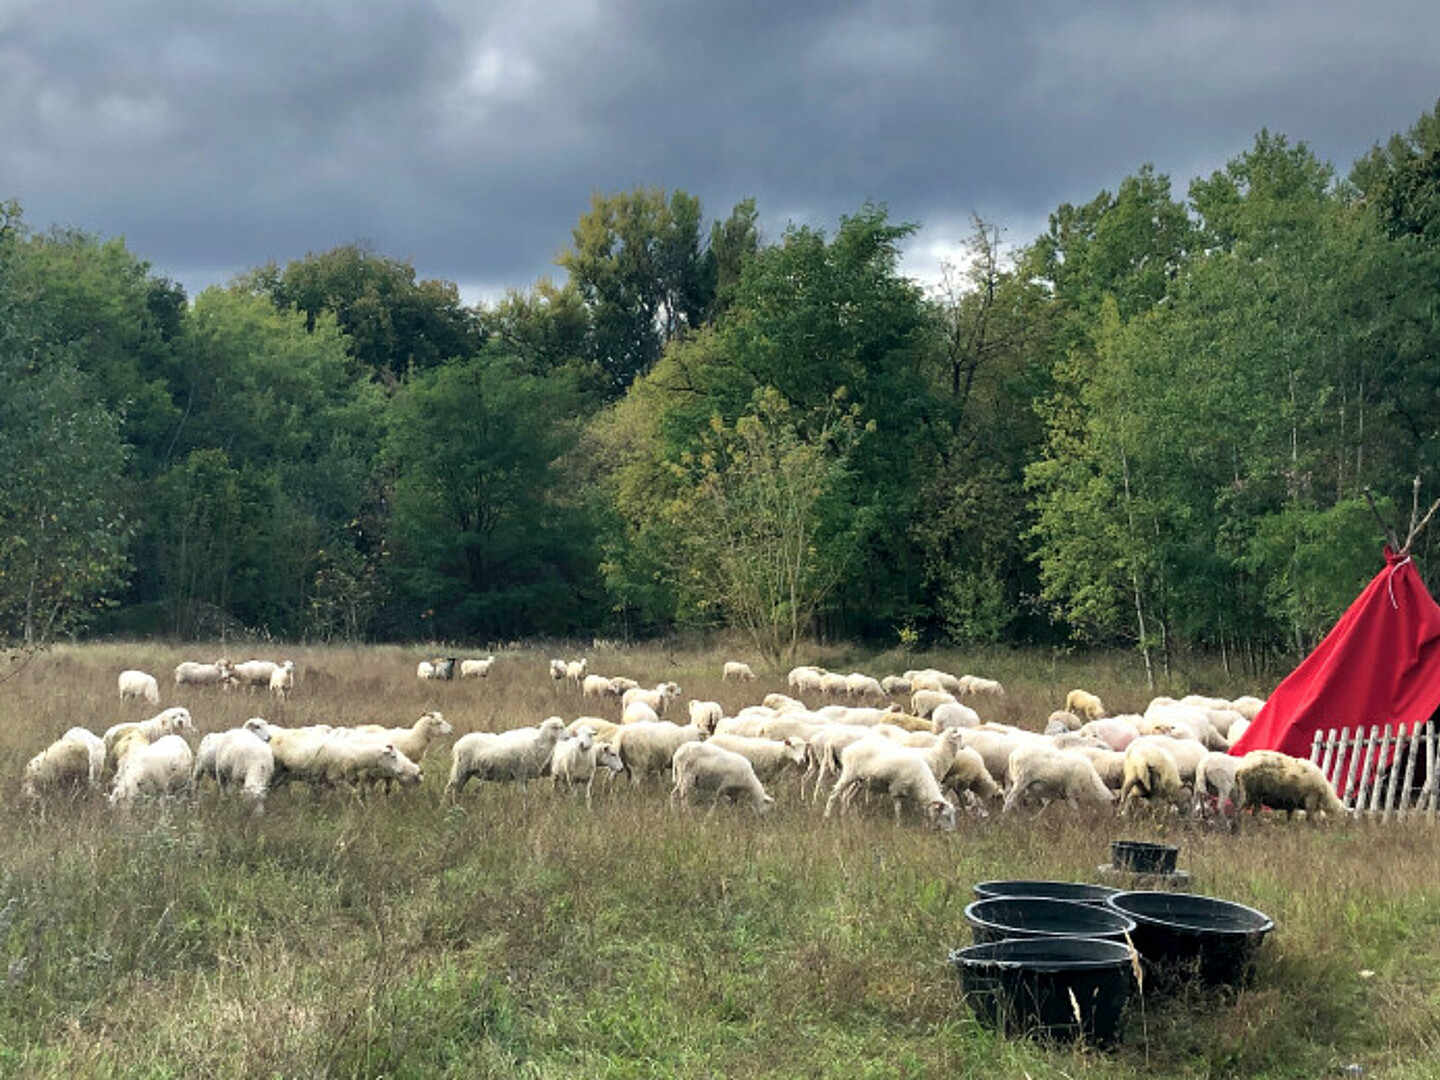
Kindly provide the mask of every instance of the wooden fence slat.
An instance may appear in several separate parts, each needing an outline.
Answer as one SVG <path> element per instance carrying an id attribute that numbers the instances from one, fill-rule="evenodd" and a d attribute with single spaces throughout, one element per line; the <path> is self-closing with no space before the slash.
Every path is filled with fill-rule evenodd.
<path id="1" fill-rule="evenodd" d="M 1355 806 L 1356 780 L 1360 762 L 1360 756 L 1359 740 L 1360 730 L 1357 726 L 1355 741 L 1350 742 L 1349 727 L 1341 727 L 1341 740 L 1349 754 L 1349 766 L 1347 772 L 1343 800 L 1347 808 Z"/>
<path id="2" fill-rule="evenodd" d="M 1404 791 L 1402 799 L 1402 809 L 1407 801 L 1411 805 L 1402 811 L 1407 815 L 1411 810 L 1419 808 L 1420 800 L 1418 794 L 1412 794 L 1416 763 L 1422 748 L 1422 733 L 1426 725 L 1418 721 L 1412 724 L 1409 746 L 1410 751 L 1404 779 Z"/>
<path id="3" fill-rule="evenodd" d="M 1397 811 L 1396 802 L 1397 795 L 1402 795 L 1401 783 L 1397 782 L 1403 771 L 1405 756 L 1410 744 L 1405 740 L 1404 725 L 1397 725 L 1394 753 L 1389 772 L 1385 795 L 1382 805 L 1382 820 L 1386 820 Z"/>
<path id="4" fill-rule="evenodd" d="M 1376 744 L 1378 739 L 1378 728 L 1371 727 L 1364 739 L 1362 757 L 1359 774 L 1359 782 L 1354 804 L 1355 808 L 1361 812 L 1365 811 L 1369 793 L 1375 755 Z"/>
<path id="5" fill-rule="evenodd" d="M 1375 760 L 1373 786 L 1370 802 L 1368 809 L 1371 814 L 1378 812 L 1381 806 L 1381 799 L 1383 783 L 1382 771 L 1387 761 L 1391 757 L 1390 750 L 1393 742 L 1392 737 L 1392 724 L 1386 723 L 1384 727 Z"/>
<path id="6" fill-rule="evenodd" d="M 1433 819 L 1436 813 L 1437 807 L 1436 793 L 1437 787 L 1436 763 L 1436 756 L 1435 733 L 1427 723 L 1424 738 L 1426 751 L 1427 771 L 1425 790 L 1425 808 Z"/>
<path id="7" fill-rule="evenodd" d="M 1335 757 L 1338 740 L 1338 733 L 1332 726 L 1329 730 L 1325 743 L 1324 755 L 1321 764 L 1322 773 L 1334 784 L 1334 775 Z"/>

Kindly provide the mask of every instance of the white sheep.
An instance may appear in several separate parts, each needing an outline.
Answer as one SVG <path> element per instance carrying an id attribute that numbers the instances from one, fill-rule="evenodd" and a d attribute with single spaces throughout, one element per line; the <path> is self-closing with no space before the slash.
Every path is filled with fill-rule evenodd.
<path id="1" fill-rule="evenodd" d="M 715 726 L 724 715 L 723 707 L 717 702 L 691 699 L 687 705 L 690 722 L 709 734 L 713 731 Z"/>
<path id="2" fill-rule="evenodd" d="M 937 733 L 949 728 L 974 728 L 980 726 L 981 720 L 977 712 L 965 704 L 953 701 L 939 703 L 930 713 L 930 729 Z"/>
<path id="3" fill-rule="evenodd" d="M 975 676 L 967 675 L 961 677 L 961 693 L 968 696 L 980 696 L 1003 697 L 1005 693 L 1003 685 L 997 680 Z"/>
<path id="4" fill-rule="evenodd" d="M 642 702 L 654 710 L 657 715 L 663 716 L 671 702 L 680 696 L 681 688 L 675 682 L 663 682 L 650 689 L 637 687 L 626 690 L 622 695 L 622 707 L 627 708 L 634 702 Z"/>
<path id="5" fill-rule="evenodd" d="M 1159 745 L 1169 754 L 1176 764 L 1181 784 L 1193 792 L 1197 768 L 1207 752 L 1204 745 L 1193 739 L 1160 735 L 1143 735 L 1127 746 L 1127 753 L 1137 745 Z"/>
<path id="6" fill-rule="evenodd" d="M 1128 715 L 1110 717 L 1088 722 L 1079 729 L 1080 734 L 1092 734 L 1104 740 L 1113 750 L 1124 751 L 1132 741 L 1141 735 L 1136 723 L 1141 717 Z"/>
<path id="7" fill-rule="evenodd" d="M 1306 759 L 1296 758 L 1278 751 L 1258 750 L 1244 755 L 1235 773 L 1236 824 L 1243 809 L 1264 807 L 1285 812 L 1288 820 L 1298 810 L 1305 811 L 1308 819 L 1320 814 L 1344 818 L 1348 812 L 1319 766 Z"/>
<path id="8" fill-rule="evenodd" d="M 566 662 L 566 679 L 575 685 L 577 689 L 581 686 L 588 667 L 588 659 L 583 659 Z"/>
<path id="9" fill-rule="evenodd" d="M 1002 784 L 1008 783 L 1010 757 L 1014 750 L 1021 745 L 1039 745 L 1048 749 L 1052 748 L 1052 744 L 1040 734 L 994 724 L 972 729 L 963 729 L 962 745 L 972 748 L 978 752 L 995 782 Z"/>
<path id="10" fill-rule="evenodd" d="M 295 666 L 293 661 L 287 660 L 282 663 L 272 672 L 269 682 L 269 689 L 271 694 L 284 700 L 292 693 L 295 683 Z"/>
<path id="11" fill-rule="evenodd" d="M 846 747 L 840 754 L 841 773 L 826 803 L 824 817 L 829 818 L 838 799 L 844 814 L 859 791 L 865 788 L 885 792 L 893 801 L 897 823 L 903 819 L 903 810 L 906 805 L 912 806 L 943 830 L 952 831 L 955 827 L 955 807 L 946 797 L 922 751 L 896 745 L 882 738 L 864 738 Z"/>
<path id="12" fill-rule="evenodd" d="M 1067 695 L 1064 707 L 1064 711 L 1079 717 L 1084 721 L 1101 720 L 1107 714 L 1101 699 L 1096 695 L 1081 689 L 1072 689 Z"/>
<path id="13" fill-rule="evenodd" d="M 1243 696 L 1233 700 L 1229 704 L 1229 708 L 1238 713 L 1247 721 L 1253 722 L 1265 704 L 1265 700 L 1252 696 Z"/>
<path id="14" fill-rule="evenodd" d="M 192 772 L 192 781 L 198 781 L 203 777 L 214 779 L 222 791 L 238 788 L 243 797 L 257 807 L 262 806 L 275 771 L 274 753 L 269 745 L 271 734 L 270 726 L 263 718 L 253 717 L 240 728 L 205 735 L 196 751 Z"/>
<path id="15" fill-rule="evenodd" d="M 436 741 L 453 733 L 453 727 L 438 710 L 424 713 L 411 727 L 385 727 L 377 725 L 361 725 L 353 730 L 364 737 L 376 738 L 393 746 L 412 761 L 420 763 L 430 747 Z"/>
<path id="16" fill-rule="evenodd" d="M 520 728 L 498 733 L 473 732 L 458 739 L 452 747 L 452 765 L 445 791 L 447 796 L 452 798 L 461 794 L 470 779 L 519 782 L 522 792 L 526 790 L 528 780 L 541 775 L 557 743 L 568 735 L 562 718 L 551 716 L 537 726 Z"/>
<path id="17" fill-rule="evenodd" d="M 29 760 L 25 766 L 21 790 L 28 799 L 39 799 L 53 793 L 75 793 L 87 787 L 93 787 L 90 748 L 78 740 L 62 737 Z"/>
<path id="18" fill-rule="evenodd" d="M 1051 713 L 1047 719 L 1044 734 L 1053 735 L 1078 732 L 1084 723 L 1082 718 L 1066 710 L 1058 710 Z"/>
<path id="19" fill-rule="evenodd" d="M 957 699 L 951 692 L 943 690 L 922 689 L 911 692 L 911 711 L 914 715 L 928 719 L 936 708 L 943 704 L 958 703 Z"/>
<path id="20" fill-rule="evenodd" d="M 194 755 L 183 737 L 168 733 L 151 743 L 136 745 L 121 757 L 109 798 L 112 804 L 124 804 L 144 796 L 177 797 L 187 793 L 191 785 Z"/>
<path id="21" fill-rule="evenodd" d="M 582 681 L 581 688 L 582 696 L 586 698 L 604 698 L 614 695 L 612 680 L 607 677 L 596 674 L 587 674 Z"/>
<path id="22" fill-rule="evenodd" d="M 913 690 L 910 680 L 900 676 L 885 676 L 881 681 L 881 687 L 889 696 L 908 696 Z"/>
<path id="23" fill-rule="evenodd" d="M 1208 801 L 1213 799 L 1216 810 L 1223 817 L 1227 816 L 1227 804 L 1232 812 L 1237 770 L 1243 758 L 1233 756 L 1225 752 L 1207 752 L 1197 766 L 1191 810 L 1194 815 L 1202 816 L 1205 812 Z"/>
<path id="24" fill-rule="evenodd" d="M 806 665 L 794 668 L 787 675 L 787 687 L 797 694 L 806 693 L 824 693 L 824 678 L 827 673 L 821 668 Z"/>
<path id="25" fill-rule="evenodd" d="M 671 794 L 671 804 L 688 799 L 693 791 L 713 794 L 709 813 L 713 814 L 722 797 L 748 802 L 757 813 L 766 813 L 773 805 L 774 799 L 767 794 L 750 761 L 740 753 L 705 742 L 695 741 L 679 746 L 672 756 L 674 784 Z"/>
<path id="26" fill-rule="evenodd" d="M 1124 762 L 1124 775 L 1120 792 L 1121 814 L 1128 814 L 1137 800 L 1143 799 L 1155 806 L 1167 804 L 1178 807 L 1184 796 L 1178 767 L 1174 758 L 1165 747 L 1149 738 L 1136 739 L 1126 750 Z"/>
<path id="27" fill-rule="evenodd" d="M 612 775 L 624 771 L 624 765 L 610 742 L 598 740 L 595 729 L 588 724 L 581 724 L 573 730 L 571 738 L 562 739 L 554 746 L 550 761 L 551 780 L 556 787 L 564 783 L 568 788 L 584 782 L 586 805 L 590 805 L 594 779 L 599 769 L 608 769 Z"/>
<path id="28" fill-rule="evenodd" d="M 807 755 L 807 769 L 801 780 L 801 798 L 803 799 L 807 784 L 813 780 L 813 801 L 818 802 L 823 786 L 831 775 L 838 776 L 841 770 L 840 759 L 841 752 L 849 745 L 873 734 L 875 729 L 862 725 L 829 724 L 817 730 L 806 739 Z"/>
<path id="29" fill-rule="evenodd" d="M 252 659 L 233 665 L 231 673 L 234 684 L 249 689 L 257 687 L 268 687 L 275 670 L 281 665 L 275 661 Z"/>
<path id="30" fill-rule="evenodd" d="M 177 706 L 168 708 L 154 716 L 142 721 L 116 724 L 107 729 L 102 740 L 107 750 L 112 752 L 117 739 L 126 732 L 137 730 L 143 733 L 148 740 L 154 741 L 165 735 L 195 731 L 193 719 L 187 708 Z"/>
<path id="31" fill-rule="evenodd" d="M 174 670 L 174 685 L 194 685 L 198 686 L 226 684 L 232 677 L 232 664 L 228 659 L 222 658 L 211 664 L 188 661 L 178 664 Z"/>
<path id="32" fill-rule="evenodd" d="M 89 782 L 91 787 L 96 789 L 100 788 L 106 760 L 106 747 L 102 737 L 83 727 L 76 726 L 69 729 L 62 735 L 62 739 L 78 742 L 86 747 L 89 755 Z"/>
<path id="33" fill-rule="evenodd" d="M 787 771 L 799 772 L 806 766 L 808 758 L 806 741 L 796 736 L 780 740 L 721 734 L 710 737 L 709 743 L 742 755 L 748 760 L 762 783 L 775 783 Z"/>
<path id="34" fill-rule="evenodd" d="M 1002 807 L 1007 813 L 1022 803 L 1038 797 L 1044 805 L 1053 800 L 1063 800 L 1077 806 L 1093 805 L 1108 806 L 1115 800 L 1115 794 L 1103 783 L 1089 759 L 1083 754 L 1032 742 L 1018 746 L 1011 753 L 1008 765 L 1008 790 Z"/>
<path id="35" fill-rule="evenodd" d="M 623 707 L 621 719 L 621 725 L 628 725 L 638 723 L 656 722 L 660 720 L 659 714 L 646 701 L 633 701 Z"/>
<path id="36" fill-rule="evenodd" d="M 889 697 L 879 681 L 873 677 L 857 672 L 852 672 L 845 677 L 847 696 L 864 700 L 883 700 Z"/>
<path id="37" fill-rule="evenodd" d="M 628 690 L 637 688 L 639 685 L 637 681 L 628 677 L 614 676 L 609 679 L 610 687 L 610 693 L 616 697 L 622 697 L 624 693 Z"/>
<path id="38" fill-rule="evenodd" d="M 962 680 L 951 674 L 932 668 L 908 672 L 903 676 L 910 684 L 910 692 L 925 690 L 941 691 L 953 694 L 960 694 L 962 687 Z"/>
<path id="39" fill-rule="evenodd" d="M 567 726 L 567 730 L 572 736 L 577 735 L 582 727 L 589 727 L 592 731 L 597 742 L 611 743 L 615 734 L 619 729 L 620 725 L 616 723 L 596 717 L 582 716 L 573 721 Z"/>
<path id="40" fill-rule="evenodd" d="M 1100 748 L 1087 744 L 1081 744 L 1068 748 L 1089 758 L 1097 773 L 1108 788 L 1118 793 L 1124 782 L 1125 752 L 1106 748 Z"/>
<path id="41" fill-rule="evenodd" d="M 658 720 L 623 725 L 614 737 L 613 744 L 634 784 L 638 785 L 651 776 L 660 776 L 670 767 L 675 751 L 688 742 L 699 742 L 705 734 L 693 725 L 680 726 L 668 721 Z"/>
<path id="42" fill-rule="evenodd" d="M 722 681 L 754 681 L 756 677 L 755 673 L 747 663 L 735 661 L 728 661 L 723 664 L 722 675 Z"/>
<path id="43" fill-rule="evenodd" d="M 143 700 L 152 704 L 159 704 L 159 692 L 158 681 L 154 676 L 140 670 L 128 669 L 120 673 L 117 679 L 119 696 L 122 701 L 133 700 Z"/>
<path id="44" fill-rule="evenodd" d="M 334 786 L 343 785 L 355 790 L 370 782 L 394 781 L 406 786 L 416 786 L 424 779 L 420 767 L 390 744 L 372 737 L 354 737 L 355 733 L 347 729 L 319 730 L 315 728 L 287 730 L 271 725 L 270 747 L 274 755 L 275 767 L 272 785 L 295 779 L 314 785 Z"/>
<path id="45" fill-rule="evenodd" d="M 983 803 L 998 803 L 1003 795 L 1003 789 L 994 780 L 977 751 L 963 746 L 958 748 L 946 772 L 940 779 L 942 788 L 966 799 L 974 806 L 977 800 Z"/>
<path id="46" fill-rule="evenodd" d="M 465 659 L 460 662 L 459 673 L 461 679 L 476 678 L 487 678 L 496 658 L 492 654 L 482 659 Z"/>

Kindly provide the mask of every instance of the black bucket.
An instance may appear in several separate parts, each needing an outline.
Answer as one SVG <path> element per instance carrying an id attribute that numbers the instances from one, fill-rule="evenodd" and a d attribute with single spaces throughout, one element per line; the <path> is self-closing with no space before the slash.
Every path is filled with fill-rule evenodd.
<path id="1" fill-rule="evenodd" d="M 980 1022 L 1013 1035 L 1032 1034 L 1063 1041 L 1083 1040 L 1102 1046 L 1114 1045 L 1132 988 L 1132 956 L 1128 946 L 1092 938 L 1048 937 L 1004 940 L 974 945 L 950 953 L 964 995 Z"/>
<path id="2" fill-rule="evenodd" d="M 1136 927 L 1131 937 L 1136 948 L 1162 981 L 1171 981 L 1193 976 L 1214 985 L 1241 985 L 1252 976 L 1255 953 L 1274 924 L 1269 916 L 1245 905 L 1221 899 L 1166 891 L 1121 892 L 1107 902 L 1112 909 L 1134 920 Z"/>
<path id="3" fill-rule="evenodd" d="M 1008 938 L 1063 937 L 1099 938 L 1122 944 L 1136 926 L 1134 920 L 1110 908 L 1062 900 L 1020 897 L 999 897 L 973 902 L 963 910 L 975 943 L 993 942 Z"/>
<path id="4" fill-rule="evenodd" d="M 1178 855 L 1178 847 L 1165 844 L 1137 841 L 1116 840 L 1111 843 L 1112 865 L 1117 869 L 1146 874 L 1169 874 L 1175 872 Z"/>
<path id="5" fill-rule="evenodd" d="M 1122 890 L 1108 886 L 1070 882 L 1038 880 L 998 880 L 979 883 L 972 887 L 976 898 L 982 900 L 1003 897 L 1021 897 L 1064 900 L 1096 906 L 1104 906 L 1108 898 Z"/>

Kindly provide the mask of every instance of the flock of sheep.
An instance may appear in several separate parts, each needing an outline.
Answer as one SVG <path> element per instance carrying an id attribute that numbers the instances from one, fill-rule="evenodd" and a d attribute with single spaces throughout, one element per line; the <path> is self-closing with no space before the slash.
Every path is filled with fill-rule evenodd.
<path id="1" fill-rule="evenodd" d="M 1127 815 L 1147 806 L 1165 813 L 1228 814 L 1233 823 L 1247 806 L 1343 815 L 1334 790 L 1313 763 L 1268 750 L 1232 757 L 1227 750 L 1264 704 L 1259 699 L 1155 698 L 1142 714 L 1110 716 L 1096 695 L 1074 689 L 1040 732 L 983 720 L 980 712 L 1004 696 L 997 681 L 925 668 L 882 679 L 803 666 L 789 671 L 788 689 L 728 714 L 718 702 L 690 699 L 684 724 L 666 718 L 682 695 L 673 681 L 646 688 L 632 679 L 591 674 L 586 660 L 551 660 L 550 678 L 568 683 L 587 701 L 619 698 L 620 719 L 551 717 L 532 727 L 463 734 L 452 744 L 446 797 L 458 798 L 471 780 L 519 783 L 548 775 L 556 786 L 583 787 L 588 803 L 596 778 L 627 774 L 634 785 L 652 784 L 671 774 L 671 803 L 706 797 L 712 811 L 725 798 L 767 811 L 787 777 L 799 803 L 824 803 L 824 817 L 847 812 L 861 793 L 890 798 L 898 822 L 909 816 L 952 830 L 961 809 L 980 815 L 1056 802 L 1118 808 Z M 146 720 L 113 725 L 101 735 L 76 726 L 32 759 L 25 768 L 24 791 L 34 799 L 79 789 L 108 790 L 110 802 L 123 805 L 142 798 L 187 796 L 206 778 L 260 808 L 269 792 L 290 782 L 355 790 L 415 786 L 423 780 L 421 764 L 431 748 L 455 732 L 439 711 L 427 712 L 409 727 L 311 725 L 289 729 L 255 716 L 234 730 L 206 734 L 192 753 L 195 725 L 188 709 L 176 705 Z M 293 662 L 219 660 L 213 664 L 181 663 L 175 670 L 175 685 L 263 686 L 282 698 L 296 685 Z M 437 659 L 418 664 L 419 679 L 486 678 L 494 656 L 479 660 Z M 159 703 L 157 679 L 130 669 L 117 679 L 121 698 Z M 728 662 L 721 671 L 724 682 L 750 683 L 756 674 L 744 663 Z"/>

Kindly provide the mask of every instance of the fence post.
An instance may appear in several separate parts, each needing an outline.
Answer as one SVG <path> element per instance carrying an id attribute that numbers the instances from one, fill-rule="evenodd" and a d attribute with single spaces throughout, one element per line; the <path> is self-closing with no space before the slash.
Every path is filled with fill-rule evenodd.
<path id="1" fill-rule="evenodd" d="M 1407 815 L 1410 811 L 1419 809 L 1421 800 L 1418 794 L 1412 796 L 1415 769 L 1422 747 L 1422 735 L 1425 725 L 1420 721 L 1412 723 L 1409 744 L 1409 756 L 1404 779 L 1404 789 L 1401 800 L 1402 812 Z"/>

